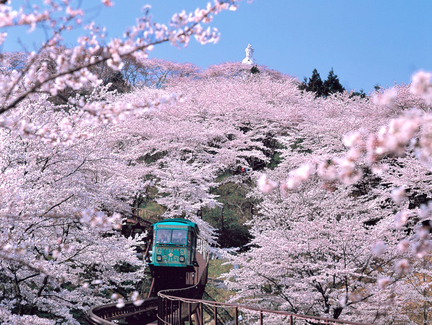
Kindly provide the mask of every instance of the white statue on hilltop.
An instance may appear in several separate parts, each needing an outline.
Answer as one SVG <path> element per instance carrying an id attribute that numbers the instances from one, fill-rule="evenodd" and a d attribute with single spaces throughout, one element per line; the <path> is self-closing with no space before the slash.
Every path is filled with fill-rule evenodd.
<path id="1" fill-rule="evenodd" d="M 245 50 L 246 54 L 246 56 L 242 61 L 243 64 L 256 65 L 256 62 L 254 58 L 253 59 L 253 54 L 254 50 L 252 46 L 249 43 Z"/>

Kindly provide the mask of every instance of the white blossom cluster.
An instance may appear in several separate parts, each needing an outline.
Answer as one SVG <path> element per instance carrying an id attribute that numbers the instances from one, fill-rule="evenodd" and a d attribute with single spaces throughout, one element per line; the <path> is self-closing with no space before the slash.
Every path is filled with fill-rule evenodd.
<path id="1" fill-rule="evenodd" d="M 212 22 L 213 16 L 224 10 L 229 9 L 234 10 L 237 6 L 238 0 L 221 1 L 217 0 L 213 4 L 209 3 L 205 9 L 198 9 L 194 12 L 189 14 L 183 13 L 173 15 L 169 26 L 152 22 L 148 5 L 143 9 L 144 15 L 137 21 L 136 25 L 131 27 L 127 30 L 123 39 L 117 38 L 111 40 L 105 44 L 106 34 L 105 29 L 97 27 L 94 23 L 83 24 L 85 12 L 79 8 L 73 8 L 73 1 L 69 0 L 61 1 L 45 1 L 42 9 L 34 5 L 30 14 L 25 12 L 28 8 L 24 7 L 18 10 L 9 5 L 0 5 L 0 27 L 10 27 L 22 25 L 30 25 L 30 32 L 42 23 L 50 26 L 51 35 L 38 52 L 30 53 L 26 69 L 22 70 L 14 69 L 1 75 L 0 82 L 1 87 L 0 96 L 1 100 L 0 113 L 8 111 L 36 92 L 43 92 L 55 96 L 66 88 L 79 89 L 88 85 L 97 86 L 102 81 L 92 72 L 90 68 L 98 64 L 105 63 L 113 70 L 120 70 L 124 66 L 123 58 L 127 56 L 133 56 L 138 59 L 147 58 L 148 52 L 152 50 L 153 46 L 165 42 L 170 42 L 175 45 L 187 45 L 192 35 L 202 44 L 215 42 L 219 39 L 217 29 L 205 28 L 200 24 Z M 87 30 L 87 34 L 79 37 L 77 46 L 60 50 L 63 41 L 62 32 L 82 26 Z M 125 110 L 130 110 L 126 103 L 117 103 L 117 107 L 97 107 L 93 105 L 87 110 L 98 115 L 111 114 L 117 115 Z M 55 61 L 55 67 L 49 68 L 43 57 Z M 112 1 L 101 1 L 106 6 L 113 6 Z M 8 62 L 3 60 L 0 65 L 6 66 Z M 8 36 L 2 34 L 2 39 Z M 3 125 L 8 128 L 12 125 Z"/>

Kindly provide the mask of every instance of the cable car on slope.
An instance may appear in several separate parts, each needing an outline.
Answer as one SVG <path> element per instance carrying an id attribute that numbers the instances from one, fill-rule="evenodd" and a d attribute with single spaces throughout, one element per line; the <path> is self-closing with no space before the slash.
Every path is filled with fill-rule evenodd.
<path id="1" fill-rule="evenodd" d="M 163 267 L 182 268 L 192 269 L 196 264 L 196 249 L 198 232 L 198 228 L 196 224 L 186 219 L 177 218 L 175 219 L 167 219 L 153 224 L 153 237 L 152 256 L 150 265 L 151 269 Z"/>

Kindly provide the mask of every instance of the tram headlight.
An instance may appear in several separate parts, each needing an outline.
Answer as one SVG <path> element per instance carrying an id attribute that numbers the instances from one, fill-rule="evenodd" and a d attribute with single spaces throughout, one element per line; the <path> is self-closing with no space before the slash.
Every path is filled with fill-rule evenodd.
<path id="1" fill-rule="evenodd" d="M 162 256 L 161 255 L 157 255 L 156 261 L 157 260 L 159 262 L 163 261 L 162 260 Z"/>
<path id="2" fill-rule="evenodd" d="M 180 262 L 184 263 L 182 262 L 185 262 L 185 256 L 181 255 L 180 256 L 179 258 Z"/>

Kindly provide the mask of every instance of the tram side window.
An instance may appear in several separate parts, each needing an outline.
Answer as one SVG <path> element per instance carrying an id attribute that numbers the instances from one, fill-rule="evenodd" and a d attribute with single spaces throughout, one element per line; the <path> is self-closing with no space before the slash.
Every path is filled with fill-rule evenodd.
<path id="1" fill-rule="evenodd" d="M 173 244 L 177 244 L 186 245 L 187 237 L 187 230 L 173 230 L 172 237 L 172 242 Z"/>
<path id="2" fill-rule="evenodd" d="M 167 229 L 159 229 L 157 230 L 156 239 L 156 243 L 161 244 L 163 244 L 170 243 L 171 239 L 171 230 Z"/>

